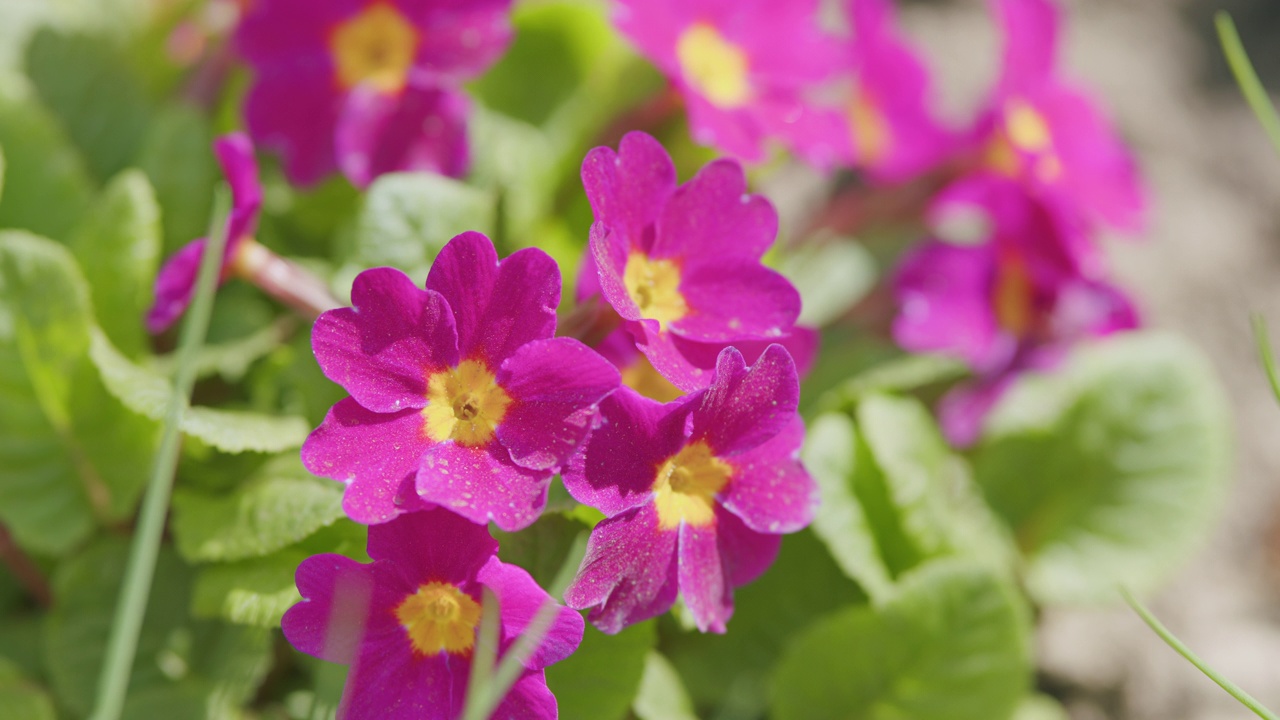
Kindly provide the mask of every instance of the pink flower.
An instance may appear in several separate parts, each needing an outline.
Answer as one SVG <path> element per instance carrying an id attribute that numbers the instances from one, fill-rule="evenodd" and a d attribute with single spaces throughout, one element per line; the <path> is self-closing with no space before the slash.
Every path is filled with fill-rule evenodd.
<path id="1" fill-rule="evenodd" d="M 617 153 L 604 147 L 592 150 L 583 163 L 583 183 L 597 220 L 591 231 L 590 248 L 597 275 L 599 291 L 623 319 L 639 348 L 663 376 L 685 392 L 707 386 L 716 355 L 725 345 L 754 341 L 776 342 L 792 333 L 800 310 L 800 295 L 782 275 L 762 265 L 760 259 L 776 238 L 777 213 L 764 197 L 747 194 L 744 173 L 735 160 L 717 160 L 704 167 L 689 181 L 677 188 L 674 164 L 659 142 L 641 132 L 625 135 Z"/>
<path id="2" fill-rule="evenodd" d="M 1145 198 L 1133 157 L 1089 96 L 1061 78 L 1056 69 L 1059 17 L 1051 0 L 991 0 L 1005 33 L 1003 72 L 988 110 L 979 121 L 977 132 L 987 167 L 1028 184 L 1038 192 L 1055 198 L 1090 223 L 1103 222 L 1127 231 L 1140 231 L 1144 223 Z"/>
<path id="3" fill-rule="evenodd" d="M 784 349 L 776 345 L 768 348 L 749 369 L 738 351 L 730 347 L 720 354 L 714 382 L 706 389 L 664 406 L 624 388 L 601 405 L 605 421 L 563 475 L 565 486 L 577 500 L 601 510 L 607 517 L 593 529 L 579 574 L 564 596 L 569 607 L 591 608 L 589 619 L 609 634 L 668 610 L 680 594 L 700 629 L 723 633 L 733 610 L 732 590 L 761 575 L 774 560 L 783 533 L 795 532 L 810 523 L 818 500 L 815 484 L 797 459 L 805 430 L 796 412 L 800 390 L 794 365 Z"/>
<path id="4" fill-rule="evenodd" d="M 350 518 L 365 524 L 384 522 L 424 501 L 448 507 L 475 522 L 493 521 L 507 531 L 532 524 L 544 507 L 550 478 L 573 456 L 597 420 L 598 404 L 619 385 L 618 370 L 591 349 L 571 338 L 553 338 L 560 288 L 559 272 L 553 260 L 539 249 L 524 249 L 499 262 L 491 241 L 477 233 L 463 233 L 449 242 L 434 261 L 423 290 L 397 269 L 377 268 L 357 276 L 351 293 L 354 307 L 328 311 L 316 321 L 312 337 L 314 353 L 325 374 L 353 395 L 335 405 L 302 447 L 303 462 L 311 472 L 348 483 L 343 505 Z"/>
<path id="5" fill-rule="evenodd" d="M 482 611 L 482 593 L 485 588 L 496 594 L 500 610 L 499 653 L 505 654 L 544 604 L 553 600 L 523 569 L 501 562 L 495 555 L 498 546 L 486 529 L 440 508 L 411 513 L 369 529 L 368 553 L 374 562 L 365 565 L 336 554 L 317 555 L 304 560 L 295 573 L 297 586 L 304 599 L 287 610 L 281 625 L 286 638 L 299 651 L 331 662 L 351 665 L 338 713 L 338 719 L 455 720 L 462 712 Z M 562 607 L 536 651 L 525 660 L 523 672 L 492 716 L 506 720 L 554 720 L 557 716 L 556 700 L 547 687 L 543 669 L 573 654 L 582 639 L 584 624 L 580 614 Z"/>
<path id="6" fill-rule="evenodd" d="M 262 191 L 253 154 L 253 145 L 243 133 L 234 133 L 218 138 L 214 144 L 214 151 L 232 191 L 233 205 L 227 220 L 227 236 L 221 267 L 220 282 L 225 280 L 242 247 L 255 232 L 262 199 Z M 194 293 L 200 263 L 207 240 L 201 237 L 187 244 L 167 260 L 157 274 L 155 286 L 155 300 L 146 317 L 146 327 L 151 334 L 158 334 L 169 328 L 187 309 Z"/>
<path id="7" fill-rule="evenodd" d="M 236 46 L 256 71 L 246 104 L 246 121 L 256 142 L 283 154 L 286 173 L 293 182 L 310 185 L 339 167 L 355 184 L 363 186 L 382 173 L 398 170 L 428 170 L 458 177 L 466 169 L 465 121 L 469 105 L 459 91 L 460 83 L 483 72 L 505 49 L 511 37 L 508 0 L 473 0 L 462 4 L 451 0 L 256 0 L 236 31 Z"/>
<path id="8" fill-rule="evenodd" d="M 815 121 L 807 95 L 813 86 L 829 78 L 837 68 L 836 42 L 817 27 L 817 0 L 742 0 L 736 3 L 719 0 L 620 0 L 616 17 L 618 28 L 679 87 L 684 95 L 694 139 L 749 161 L 764 159 L 766 139 L 777 137 L 821 166 L 832 163 L 840 140 L 826 133 L 827 127 Z"/>
<path id="9" fill-rule="evenodd" d="M 941 225 L 960 220 L 979 226 L 978 236 L 965 238 L 966 245 L 931 239 L 904 259 L 893 282 L 901 309 L 892 329 L 898 344 L 913 352 L 941 352 L 967 361 L 978 375 L 978 382 L 960 387 L 941 404 L 944 429 L 955 444 L 966 445 L 976 439 L 986 414 L 1015 375 L 1025 370 L 1051 367 L 1074 342 L 1138 326 L 1138 315 L 1126 295 L 1100 275 L 1097 264 L 1075 250 L 1083 240 L 1071 238 L 1070 227 L 1047 205 L 1014 181 L 994 175 L 972 177 L 948 189 L 937 198 L 929 214 Z"/>

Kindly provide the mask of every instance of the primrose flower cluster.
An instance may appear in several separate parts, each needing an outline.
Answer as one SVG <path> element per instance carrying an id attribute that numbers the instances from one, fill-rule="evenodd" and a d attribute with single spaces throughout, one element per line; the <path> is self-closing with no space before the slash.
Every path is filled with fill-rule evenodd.
<path id="1" fill-rule="evenodd" d="M 465 232 L 443 246 L 422 287 L 398 270 L 378 267 L 359 274 L 352 287 L 351 306 L 322 313 L 311 334 L 315 355 L 325 374 L 351 394 L 332 408 L 302 448 L 303 462 L 311 472 L 345 482 L 344 509 L 351 518 L 369 526 L 369 566 L 333 554 L 312 557 L 297 570 L 303 600 L 284 617 L 284 634 L 300 651 L 352 666 L 342 717 L 458 717 L 468 678 L 486 589 L 494 593 L 501 609 L 501 656 L 550 598 L 523 569 L 501 562 L 485 524 L 516 532 L 538 520 L 556 474 L 573 497 L 606 515 L 590 534 L 585 560 L 564 598 L 606 633 L 669 611 L 679 597 L 703 631 L 724 632 L 733 611 L 733 589 L 757 578 L 775 558 L 781 537 L 810 523 L 817 499 L 815 485 L 797 459 L 805 431 L 797 413 L 800 375 L 782 339 L 812 352 L 812 341 L 795 324 L 800 302 L 794 287 L 759 261 L 776 233 L 777 215 L 765 199 L 746 194 L 744 173 L 736 161 L 715 161 L 679 187 L 671 159 L 655 139 L 631 133 L 617 151 L 599 147 L 585 161 L 582 175 L 595 213 L 588 277 L 617 330 L 600 342 L 623 366 L 576 339 L 555 336 L 561 281 L 557 264 L 543 251 L 528 247 L 500 260 L 489 238 Z M 542 669 L 572 653 L 582 636 L 582 616 L 563 607 L 496 717 L 556 717 Z M 623 384 L 627 369 L 642 361 L 679 396 L 667 403 L 641 394 L 653 380 Z"/>
<path id="2" fill-rule="evenodd" d="M 891 0 L 847 0 L 844 16 L 850 31 L 842 35 L 825 28 L 817 0 L 782 3 L 722 3 L 715 0 L 619 0 L 616 24 L 638 49 L 667 74 L 686 99 L 694 138 L 750 161 L 764 159 L 769 141 L 777 141 L 820 167 L 845 166 L 861 172 L 873 185 L 890 186 L 923 180 L 943 186 L 923 214 L 932 237 L 906 257 L 892 285 L 901 310 L 893 324 L 894 337 L 906 350 L 950 353 L 970 363 L 977 377 L 948 394 L 939 408 L 945 430 L 954 442 L 967 445 L 976 439 L 987 411 L 1021 371 L 1051 367 L 1076 340 L 1136 327 L 1139 319 L 1131 303 L 1110 281 L 1093 237 L 1102 225 L 1130 232 L 1141 230 L 1144 200 L 1133 160 L 1090 98 L 1060 76 L 1055 63 L 1061 23 L 1052 0 L 989 0 L 1005 36 L 1002 77 L 968 130 L 946 128 L 930 115 L 928 70 L 895 29 Z"/>

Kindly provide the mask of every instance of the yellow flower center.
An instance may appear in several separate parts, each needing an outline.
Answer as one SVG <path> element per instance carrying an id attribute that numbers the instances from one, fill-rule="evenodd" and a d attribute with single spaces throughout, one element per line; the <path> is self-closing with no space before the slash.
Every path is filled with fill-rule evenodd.
<path id="1" fill-rule="evenodd" d="M 987 163 L 998 171 L 1011 176 L 1017 176 L 1022 167 L 1020 153 L 1034 156 L 1029 168 L 1041 181 L 1051 182 L 1059 178 L 1063 170 L 1054 148 L 1052 130 L 1043 115 L 1025 101 L 1014 99 L 1006 102 L 1003 113 L 1003 128 L 992 141 L 987 151 Z"/>
<path id="2" fill-rule="evenodd" d="M 401 12 L 388 2 L 376 2 L 336 27 L 330 36 L 329 47 L 335 62 L 338 83 L 344 89 L 349 89 L 366 81 L 383 92 L 397 92 L 403 89 L 418 46 L 419 38 L 417 31 Z"/>
<path id="3" fill-rule="evenodd" d="M 746 104 L 751 94 L 747 75 L 748 69 L 748 58 L 741 48 L 724 38 L 715 27 L 707 23 L 699 22 L 688 27 L 679 37 L 676 47 L 676 54 L 684 78 L 703 96 L 710 102 L 720 108 L 733 108 Z"/>
<path id="4" fill-rule="evenodd" d="M 455 654 L 469 653 L 474 644 L 476 627 L 481 617 L 481 605 L 452 583 L 431 582 L 420 586 L 414 594 L 408 596 L 395 609 L 396 618 L 407 633 L 415 653 L 423 657 L 437 654 L 443 651 Z"/>
<path id="5" fill-rule="evenodd" d="M 628 293 L 639 309 L 642 317 L 658 321 L 661 329 L 665 330 L 668 324 L 679 320 L 688 314 L 688 305 L 679 290 L 681 278 L 680 268 L 677 261 L 665 259 L 652 259 L 643 253 L 636 251 L 630 254 L 624 270 L 623 280 Z"/>
<path id="6" fill-rule="evenodd" d="M 647 397 L 664 403 L 670 402 L 683 396 L 683 392 L 664 377 L 656 370 L 646 357 L 640 355 L 632 364 L 622 370 L 621 375 L 622 383 L 628 387 Z"/>
<path id="7" fill-rule="evenodd" d="M 695 526 L 704 526 L 714 523 L 714 497 L 724 488 L 731 478 L 732 469 L 729 464 L 715 456 L 705 442 L 699 441 L 686 446 L 660 466 L 653 487 L 655 494 L 655 505 L 661 529 L 668 530 L 675 528 L 684 523 Z"/>
<path id="8" fill-rule="evenodd" d="M 997 321 L 1002 328 L 1018 337 L 1022 337 L 1031 329 L 1033 322 L 1033 289 L 1031 279 L 1023 262 L 1015 257 L 1002 260 L 998 265 L 996 282 L 993 292 L 993 303 Z"/>
<path id="9" fill-rule="evenodd" d="M 858 161 L 867 164 L 874 164 L 886 156 L 891 148 L 892 135 L 890 127 L 878 104 L 870 95 L 860 88 L 856 88 L 853 102 L 849 106 L 848 117 Z"/>
<path id="10" fill-rule="evenodd" d="M 429 404 L 421 411 L 425 421 L 425 434 L 437 443 L 451 440 L 463 446 L 472 447 L 489 443 L 512 401 L 483 362 L 475 360 L 465 360 L 457 366 L 431 374 L 428 379 L 427 398 Z"/>

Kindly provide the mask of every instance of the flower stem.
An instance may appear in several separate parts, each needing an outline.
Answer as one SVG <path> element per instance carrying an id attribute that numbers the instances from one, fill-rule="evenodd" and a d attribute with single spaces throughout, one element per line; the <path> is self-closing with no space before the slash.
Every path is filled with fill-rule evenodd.
<path id="1" fill-rule="evenodd" d="M 229 196 L 224 187 L 215 196 L 213 218 L 202 258 L 193 302 L 182 329 L 178 354 L 179 360 L 172 393 L 168 402 L 160 446 L 155 458 L 136 530 L 99 680 L 93 720 L 118 720 L 123 709 L 132 667 L 145 614 L 168 509 L 181 441 L 180 426 L 195 380 L 197 357 L 206 335 L 227 233 L 226 219 L 230 205 Z"/>
<path id="2" fill-rule="evenodd" d="M 1211 668 L 1180 641 L 1144 606 L 1123 586 L 1120 591 L 1126 601 L 1151 629 L 1173 649 L 1234 698 L 1264 720 L 1280 720 L 1277 716 L 1242 689 L 1219 674 Z"/>
<path id="3" fill-rule="evenodd" d="M 1255 71 L 1244 48 L 1234 23 L 1228 13 L 1220 10 L 1215 17 L 1215 22 L 1224 54 L 1244 97 L 1278 153 L 1280 153 L 1280 117 Z"/>
<path id="4" fill-rule="evenodd" d="M 10 571 L 14 577 L 41 608 L 48 608 L 52 603 L 52 592 L 47 580 L 41 570 L 21 548 L 14 541 L 11 534 L 5 526 L 0 525 L 0 560 Z"/>
<path id="5" fill-rule="evenodd" d="M 293 262 L 277 255 L 251 238 L 247 238 L 242 241 L 232 265 L 232 273 L 252 283 L 277 300 L 309 320 L 313 320 L 325 311 L 344 306 L 330 291 L 327 284 L 313 273 Z"/>

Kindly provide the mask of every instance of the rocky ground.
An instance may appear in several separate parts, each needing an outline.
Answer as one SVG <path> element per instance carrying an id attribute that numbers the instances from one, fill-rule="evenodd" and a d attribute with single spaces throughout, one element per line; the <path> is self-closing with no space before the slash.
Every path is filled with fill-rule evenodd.
<path id="1" fill-rule="evenodd" d="M 1230 499 L 1209 542 L 1149 605 L 1200 656 L 1273 708 L 1280 708 L 1280 411 L 1255 356 L 1249 314 L 1258 312 L 1271 319 L 1278 342 L 1280 335 L 1280 161 L 1223 70 L 1212 30 L 1213 4 L 1188 0 L 1079 0 L 1068 3 L 1070 16 L 1065 59 L 1069 74 L 1096 89 L 1138 152 L 1153 196 L 1152 223 L 1144 242 L 1111 241 L 1118 275 L 1140 298 L 1150 324 L 1182 333 L 1204 348 L 1222 375 L 1232 401 L 1237 441 L 1236 475 Z M 1054 611 L 1045 616 L 1038 642 L 1044 685 L 1066 699 L 1073 720 L 1225 720 L 1250 714 L 1160 642 L 1127 608 Z M 979 1 L 913 3 L 906 8 L 906 24 L 937 69 L 947 111 L 961 115 L 981 97 L 997 68 L 997 36 Z M 1276 0 L 1221 0 L 1235 14 L 1265 76 L 1280 88 L 1280 3 Z"/>

